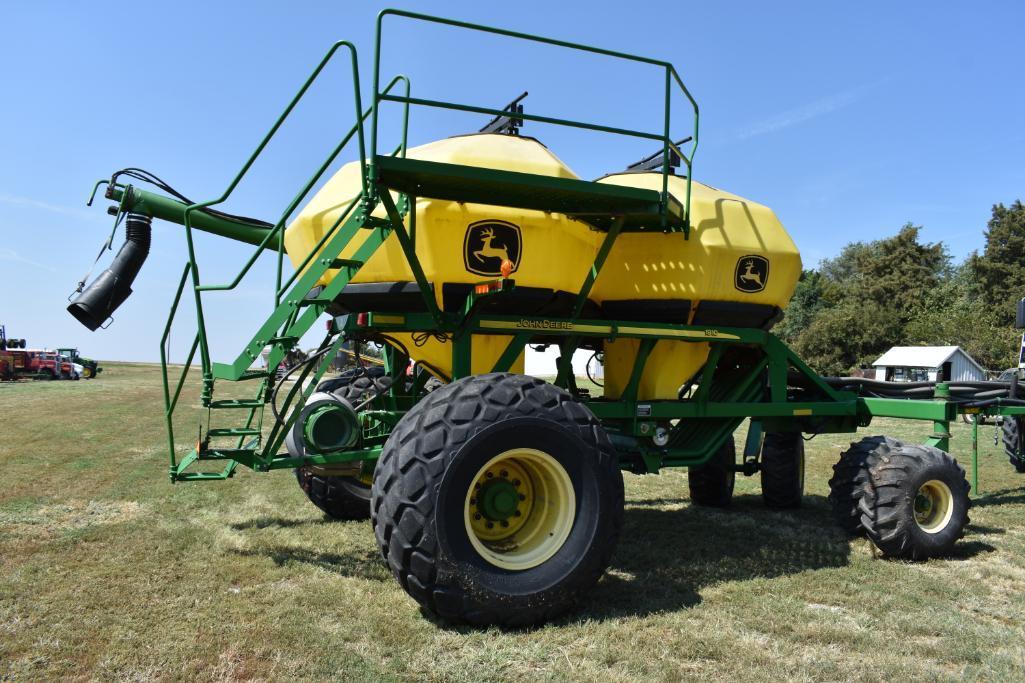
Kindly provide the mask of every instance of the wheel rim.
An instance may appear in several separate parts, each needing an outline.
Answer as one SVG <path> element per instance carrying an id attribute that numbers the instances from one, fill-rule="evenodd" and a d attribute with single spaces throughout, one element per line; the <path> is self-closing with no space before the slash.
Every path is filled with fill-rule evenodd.
<path id="1" fill-rule="evenodd" d="M 951 490 L 944 482 L 937 480 L 931 480 L 926 482 L 921 486 L 916 494 L 914 503 L 915 521 L 922 530 L 928 533 L 937 533 L 946 527 L 952 515 L 953 509 L 953 496 Z"/>
<path id="2" fill-rule="evenodd" d="M 550 558 L 562 547 L 570 533 L 576 513 L 576 503 L 573 485 L 565 468 L 548 453 L 535 449 L 519 448 L 506 451 L 489 460 L 475 475 L 465 498 L 464 517 L 466 531 L 473 548 L 490 564 L 504 569 L 520 571 L 536 567 Z"/>

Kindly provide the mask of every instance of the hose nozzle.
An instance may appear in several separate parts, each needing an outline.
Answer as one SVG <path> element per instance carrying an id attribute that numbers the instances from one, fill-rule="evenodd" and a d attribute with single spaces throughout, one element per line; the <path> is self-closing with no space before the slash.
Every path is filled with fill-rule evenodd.
<path id="1" fill-rule="evenodd" d="M 126 218 L 126 240 L 108 269 L 95 278 L 67 308 L 68 312 L 90 330 L 95 332 L 111 315 L 132 293 L 131 286 L 148 254 L 151 241 L 151 217 L 143 214 L 129 213 Z"/>

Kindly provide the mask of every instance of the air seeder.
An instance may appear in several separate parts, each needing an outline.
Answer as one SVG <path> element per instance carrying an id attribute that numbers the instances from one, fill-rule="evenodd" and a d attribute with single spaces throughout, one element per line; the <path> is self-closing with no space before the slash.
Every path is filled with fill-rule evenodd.
<path id="1" fill-rule="evenodd" d="M 1025 414 L 1013 384 L 950 382 L 896 389 L 884 383 L 820 377 L 771 332 L 801 275 L 800 254 L 771 209 L 692 180 L 699 109 L 671 63 L 619 52 L 402 11 L 386 10 L 378 17 L 371 100 L 363 110 L 356 49 L 347 41 L 334 44 L 223 194 L 211 201 L 193 203 L 151 174 L 129 168 L 100 183 L 128 237 L 116 260 L 68 308 L 94 330 L 124 301 L 149 248 L 152 218 L 183 224 L 189 251 L 161 343 L 172 482 L 227 479 L 240 464 L 258 471 L 292 468 L 309 499 L 336 518 L 372 517 L 381 552 L 405 590 L 425 607 L 452 621 L 513 624 L 543 621 L 563 611 L 602 576 L 613 552 L 624 511 L 622 472 L 655 473 L 666 467 L 688 467 L 692 501 L 704 505 L 728 505 L 736 473 L 760 474 L 766 504 L 778 508 L 799 506 L 803 493 L 804 436 L 854 432 L 878 415 L 932 421 L 935 434 L 922 446 L 874 436 L 852 445 L 835 466 L 831 497 L 839 521 L 852 532 L 865 532 L 888 556 L 917 559 L 949 552 L 967 523 L 969 484 L 948 450 L 950 422 L 960 413 Z M 380 68 L 385 26 L 399 20 L 427 22 L 639 63 L 664 75 L 663 125 L 656 131 L 630 130 L 524 112 L 521 97 L 503 109 L 413 97 L 404 75 L 385 81 Z M 355 98 L 354 124 L 273 224 L 217 211 L 329 62 L 340 54 L 349 57 Z M 227 364 L 212 361 L 203 314 L 206 297 L 238 287 L 261 253 L 278 259 L 274 299 L 245 349 Z M 595 181 L 583 180 L 539 141 L 519 134 L 527 121 L 637 138 L 658 145 L 655 155 Z M 495 117 L 482 131 L 407 148 L 405 126 L 411 105 L 472 112 Z M 193 236 L 197 229 L 253 244 L 256 251 L 236 278 L 220 285 L 202 281 Z M 189 371 L 198 356 L 207 421 L 195 449 L 177 450 L 172 418 Z M 166 350 L 174 316 L 185 293 L 195 300 L 198 327 L 180 377 L 169 378 Z M 340 347 L 383 344 L 385 363 L 320 382 Z M 309 329 L 326 314 L 330 330 L 316 353 L 278 380 L 275 369 Z M 605 386 L 600 398 L 576 386 L 571 357 L 581 349 L 603 358 Z M 560 355 L 551 383 L 522 374 L 527 346 L 557 346 Z M 692 135 L 674 142 L 670 101 L 681 92 Z M 343 149 L 354 141 L 359 155 L 313 192 Z M 219 396 L 219 383 L 247 381 L 255 386 L 248 400 Z M 385 131 L 378 113 L 387 105 L 402 107 L 403 129 Z M 751 424 L 738 459 L 733 434 L 745 418 Z M 205 460 L 225 463 L 218 471 L 195 471 Z M 156 185 L 162 192 L 146 191 L 127 179 Z M 266 369 L 252 367 L 268 348 Z"/>

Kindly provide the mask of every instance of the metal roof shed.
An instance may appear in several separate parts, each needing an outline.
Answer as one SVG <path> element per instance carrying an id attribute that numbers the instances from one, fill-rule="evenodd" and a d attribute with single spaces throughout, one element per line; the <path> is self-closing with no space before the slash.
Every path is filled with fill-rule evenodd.
<path id="1" fill-rule="evenodd" d="M 986 370 L 958 346 L 894 346 L 871 364 L 875 367 L 877 380 L 896 381 L 963 381 L 986 380 Z"/>

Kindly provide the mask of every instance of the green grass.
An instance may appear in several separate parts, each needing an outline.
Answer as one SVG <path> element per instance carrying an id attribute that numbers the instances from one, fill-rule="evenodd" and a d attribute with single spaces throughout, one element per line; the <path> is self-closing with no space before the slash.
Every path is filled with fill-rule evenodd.
<path id="1" fill-rule="evenodd" d="M 256 474 L 244 470 L 227 483 L 168 484 L 159 372 L 153 366 L 108 364 L 97 381 L 0 384 L 0 679 L 154 679 L 519 680 L 777 680 L 1024 679 L 1025 673 L 1025 477 L 1017 476 L 992 444 L 992 427 L 982 428 L 981 493 L 971 514 L 972 522 L 954 557 L 915 565 L 877 559 L 864 539 L 849 540 L 831 525 L 825 496 L 832 463 L 854 435 L 823 435 L 809 442 L 806 508 L 794 513 L 769 512 L 761 504 L 757 478 L 738 480 L 736 505 L 728 511 L 697 509 L 689 504 L 685 471 L 627 478 L 625 531 L 609 572 L 580 610 L 553 624 L 526 632 L 453 628 L 433 622 L 399 588 L 378 556 L 369 523 L 329 523 L 307 502 L 289 472 Z M 178 440 L 187 449 L 199 414 L 196 385 L 188 385 Z M 922 440 L 930 425 L 881 420 L 865 431 Z M 967 463 L 968 429 L 956 424 L 952 449 Z"/>

